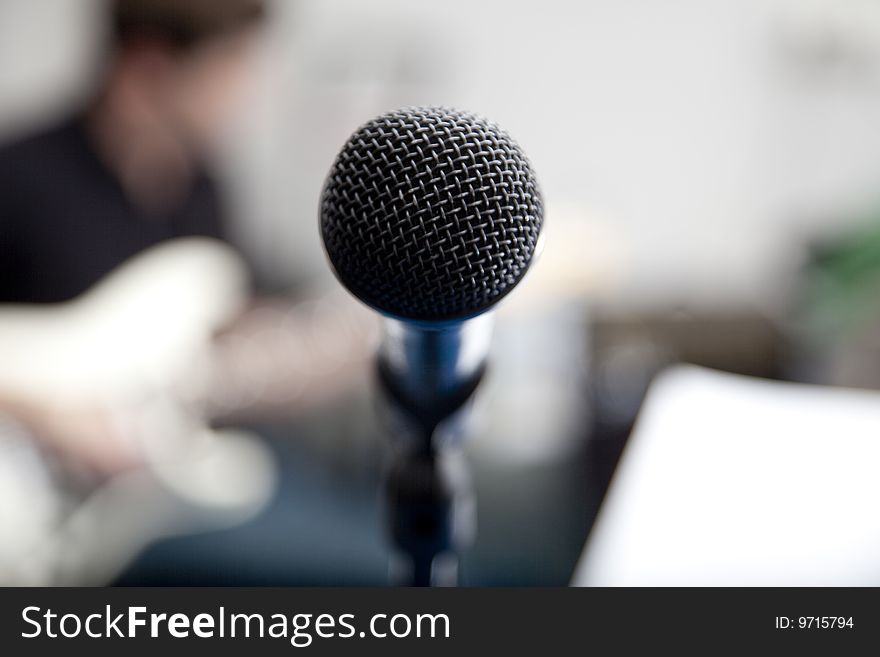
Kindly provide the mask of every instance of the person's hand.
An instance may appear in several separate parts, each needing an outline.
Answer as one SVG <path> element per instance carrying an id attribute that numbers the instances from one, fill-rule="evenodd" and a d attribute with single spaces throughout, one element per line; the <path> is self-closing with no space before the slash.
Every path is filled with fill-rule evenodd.
<path id="1" fill-rule="evenodd" d="M 372 375 L 372 359 L 380 333 L 376 316 L 348 298 L 337 295 L 295 303 L 264 301 L 241 316 L 216 339 L 213 352 L 213 364 L 207 395 L 210 414 L 228 419 L 269 412 L 300 413 L 340 398 L 365 385 Z"/>
<path id="2" fill-rule="evenodd" d="M 98 403 L 70 403 L 40 400 L 17 400 L 12 413 L 15 418 L 30 431 L 33 436 L 42 445 L 72 466 L 102 477 L 108 477 L 137 465 L 142 461 L 123 416 Z"/>

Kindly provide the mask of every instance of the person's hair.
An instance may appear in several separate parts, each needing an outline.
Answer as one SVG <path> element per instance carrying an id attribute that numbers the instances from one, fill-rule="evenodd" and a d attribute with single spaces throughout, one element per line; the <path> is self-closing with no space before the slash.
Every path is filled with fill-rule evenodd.
<path id="1" fill-rule="evenodd" d="M 231 35 L 261 23 L 266 13 L 266 0 L 110 0 L 111 35 L 115 44 L 120 45 L 141 40 L 158 40 L 177 50 L 188 50 L 221 36 Z"/>

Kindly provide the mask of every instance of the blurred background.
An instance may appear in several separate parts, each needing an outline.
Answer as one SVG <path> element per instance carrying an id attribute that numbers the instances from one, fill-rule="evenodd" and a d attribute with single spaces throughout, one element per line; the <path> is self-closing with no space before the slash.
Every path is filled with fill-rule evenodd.
<path id="1" fill-rule="evenodd" d="M 316 227 L 322 182 L 340 146 L 357 126 L 377 114 L 406 105 L 448 105 L 486 114 L 509 131 L 531 157 L 546 199 L 546 249 L 533 271 L 498 314 L 491 371 L 477 401 L 467 449 L 477 498 L 478 535 L 462 558 L 462 581 L 475 585 L 560 585 L 568 583 L 652 377 L 672 362 L 686 362 L 758 377 L 868 388 L 880 387 L 880 172 L 880 5 L 869 0 L 585 0 L 505 1 L 301 0 L 269 3 L 238 112 L 212 150 L 211 167 L 227 210 L 229 235 L 263 298 L 260 327 L 230 341 L 234 358 L 302 358 L 300 350 L 267 348 L 266 331 L 283 333 L 308 354 L 324 349 L 333 363 L 302 366 L 311 373 L 284 390 L 301 401 L 324 377 L 341 382 L 307 403 L 288 404 L 283 393 L 271 400 L 262 369 L 228 394 L 247 397 L 244 410 L 220 412 L 224 431 L 247 432 L 237 447 L 249 451 L 255 478 L 275 483 L 229 502 L 222 520 L 191 508 L 170 526 L 120 546 L 119 566 L 89 577 L 85 564 L 69 566 L 60 580 L 45 565 L 43 581 L 105 581 L 129 584 L 384 584 L 390 551 L 382 529 L 381 481 L 388 443 L 371 393 L 369 356 L 376 329 L 332 279 Z M 107 46 L 106 2 L 0 1 L 0 141 L 5 143 L 54 123 L 87 101 Z M 85 498 L 79 479 L 60 501 L 47 502 L 47 527 L 70 514 L 71 498 Z M 0 574 L 8 582 L 22 581 L 21 553 L 11 549 Z M 333 361 L 333 355 L 354 340 L 360 346 Z M 326 335 L 325 326 L 346 326 L 342 336 Z M 31 478 L 56 476 L 35 466 Z"/>

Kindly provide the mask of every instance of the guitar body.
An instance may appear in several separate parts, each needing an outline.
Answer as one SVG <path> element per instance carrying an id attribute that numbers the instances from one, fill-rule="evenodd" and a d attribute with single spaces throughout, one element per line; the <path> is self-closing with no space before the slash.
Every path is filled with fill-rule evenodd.
<path id="1" fill-rule="evenodd" d="M 274 464 L 266 448 L 256 438 L 239 432 L 211 430 L 197 408 L 209 372 L 212 335 L 243 310 L 247 288 L 246 271 L 236 253 L 218 241 L 189 237 L 153 247 L 121 266 L 80 298 L 63 304 L 39 306 L 0 305 L 0 398 L 48 400 L 62 407 L 102 408 L 124 423 L 142 463 L 92 487 L 71 486 L 68 478 L 55 475 L 57 469 L 26 428 L 13 417 L 0 417 L 0 584 L 55 585 L 103 584 L 111 580 L 143 547 L 161 536 L 237 523 L 259 510 L 270 496 L 275 478 Z"/>

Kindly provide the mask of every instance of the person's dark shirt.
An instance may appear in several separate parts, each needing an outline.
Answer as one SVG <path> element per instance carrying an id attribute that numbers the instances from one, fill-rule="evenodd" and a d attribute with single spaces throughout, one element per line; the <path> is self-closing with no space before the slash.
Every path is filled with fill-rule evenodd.
<path id="1" fill-rule="evenodd" d="M 119 181 L 104 164 L 91 145 L 83 121 L 77 117 L 55 128 L 0 148 L 0 303 L 48 303 L 68 300 L 82 293 L 123 262 L 147 248 L 173 238 L 189 236 L 224 237 L 223 221 L 217 188 L 205 171 L 199 172 L 185 197 L 173 210 L 161 216 L 145 213 L 128 199 Z"/>

